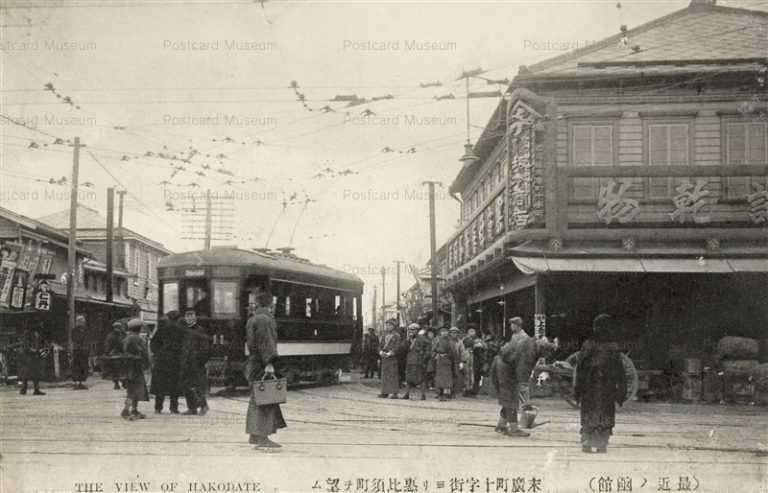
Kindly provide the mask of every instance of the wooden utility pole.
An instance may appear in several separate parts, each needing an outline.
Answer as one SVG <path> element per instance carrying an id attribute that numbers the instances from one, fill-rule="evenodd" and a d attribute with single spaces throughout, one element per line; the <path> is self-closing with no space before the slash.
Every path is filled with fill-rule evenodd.
<path id="1" fill-rule="evenodd" d="M 75 137 L 73 147 L 73 161 L 71 183 L 68 255 L 67 282 L 68 321 L 67 326 L 68 350 L 71 362 L 73 357 L 73 343 L 72 334 L 76 319 L 75 307 L 76 269 L 76 244 L 77 222 L 78 187 L 79 175 L 79 163 L 80 141 L 79 137 Z"/>
<path id="2" fill-rule="evenodd" d="M 401 271 L 400 268 L 403 261 L 399 260 L 395 260 L 394 262 L 397 266 L 396 275 L 396 287 L 397 291 L 396 293 L 397 297 L 396 302 L 397 320 L 398 328 L 401 324 L 401 303 L 400 305 L 401 297 L 400 275 Z"/>
<path id="3" fill-rule="evenodd" d="M 124 248 L 123 214 L 124 202 L 124 195 L 128 192 L 124 190 L 117 191 L 118 197 L 118 238 L 117 242 L 118 260 L 118 267 L 122 269 L 126 269 L 126 260 Z"/>
<path id="4" fill-rule="evenodd" d="M 437 328 L 438 308 L 437 277 L 436 233 L 435 212 L 435 184 L 440 185 L 440 182 L 432 181 L 425 181 L 424 184 L 428 185 L 429 191 L 429 209 L 430 231 L 430 254 L 431 258 L 430 262 L 431 280 L 432 311 L 431 324 L 433 328 Z"/>
<path id="5" fill-rule="evenodd" d="M 372 304 L 372 321 L 370 325 L 370 327 L 376 328 L 376 321 L 377 299 L 377 286 L 374 285 L 373 299 Z"/>
<path id="6" fill-rule="evenodd" d="M 106 289 L 106 302 L 109 303 L 113 302 L 113 289 L 114 267 L 113 253 L 114 247 L 114 188 L 111 187 L 107 189 L 107 210 L 106 233 Z"/>
<path id="7" fill-rule="evenodd" d="M 211 193 L 209 188 L 206 193 L 206 204 L 205 227 L 205 250 L 211 250 L 212 225 L 212 214 Z"/>

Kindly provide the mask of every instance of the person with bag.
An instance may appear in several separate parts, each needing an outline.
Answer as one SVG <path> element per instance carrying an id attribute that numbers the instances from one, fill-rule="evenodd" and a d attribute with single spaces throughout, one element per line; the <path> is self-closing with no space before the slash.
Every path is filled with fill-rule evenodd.
<path id="1" fill-rule="evenodd" d="M 627 399 L 626 375 L 618 345 L 610 340 L 613 320 L 608 314 L 599 314 L 593 322 L 593 335 L 583 344 L 576 367 L 576 375 L 574 385 L 575 400 L 580 403 L 580 414 L 582 451 L 586 453 L 606 453 L 609 440 L 615 425 L 615 405 L 621 406 Z"/>
<path id="2" fill-rule="evenodd" d="M 149 353 L 146 342 L 140 335 L 141 329 L 145 326 L 140 319 L 132 319 L 126 323 L 129 333 L 123 342 L 123 352 L 130 358 L 129 362 L 128 377 L 124 383 L 126 391 L 126 397 L 121 417 L 128 420 L 143 419 L 147 417 L 138 411 L 138 401 L 149 401 L 144 371 L 150 368 Z"/>
<path id="3" fill-rule="evenodd" d="M 257 308 L 246 324 L 246 340 L 249 353 L 245 369 L 246 377 L 251 384 L 269 378 L 275 378 L 275 372 L 274 365 L 278 357 L 277 346 L 277 324 L 272 312 L 273 299 L 271 294 L 263 292 L 258 294 L 256 300 Z M 253 444 L 258 448 L 278 448 L 282 446 L 269 439 L 270 435 L 287 426 L 279 404 L 258 405 L 254 400 L 252 392 L 246 418 L 246 432 L 249 436 L 249 443 Z"/>

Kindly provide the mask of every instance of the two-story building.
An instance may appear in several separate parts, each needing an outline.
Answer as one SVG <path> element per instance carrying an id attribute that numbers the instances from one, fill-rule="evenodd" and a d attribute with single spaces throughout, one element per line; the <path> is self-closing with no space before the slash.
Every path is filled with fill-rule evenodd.
<path id="1" fill-rule="evenodd" d="M 55 228 L 4 208 L 0 208 L 0 350 L 15 343 L 26 328 L 36 328 L 41 330 L 46 341 L 53 343 L 62 351 L 67 347 L 67 289 L 68 235 Z M 93 355 L 101 354 L 104 337 L 111 328 L 112 321 L 134 314 L 134 308 L 125 295 L 129 274 L 116 268 L 113 278 L 115 295 L 112 303 L 106 303 L 106 267 L 94 259 L 93 254 L 78 241 L 76 252 L 75 307 L 76 313 L 85 315 L 89 329 L 88 339 Z M 49 369 L 59 377 L 66 371 L 66 358 L 54 363 L 52 354 Z"/>
<path id="2" fill-rule="evenodd" d="M 140 307 L 140 315 L 151 331 L 157 323 L 158 295 L 157 266 L 158 259 L 172 253 L 160 243 L 124 227 L 121 235 L 115 224 L 114 247 L 114 260 L 116 268 L 124 270 L 130 277 L 122 294 Z M 94 253 L 95 259 L 103 265 L 106 261 L 107 249 L 106 218 L 94 209 L 78 204 L 77 237 L 84 247 Z M 69 230 L 69 211 L 65 210 L 39 219 L 59 230 Z"/>
<path id="3" fill-rule="evenodd" d="M 768 74 L 768 13 L 718 6 L 714 1 L 694 1 L 684 9 L 573 52 L 521 68 L 475 145 L 469 147 L 449 191 L 461 201 L 461 226 L 439 250 L 446 288 L 454 295 L 454 321 L 461 316 L 506 336 L 505 319 L 516 314 L 524 317 L 527 332 L 558 336 L 567 347 L 578 348 L 597 313 L 608 312 L 620 321 L 622 339 L 633 346 L 636 358 L 699 357 L 712 341 L 726 334 L 765 338 L 768 316 L 768 121 L 766 89 Z"/>

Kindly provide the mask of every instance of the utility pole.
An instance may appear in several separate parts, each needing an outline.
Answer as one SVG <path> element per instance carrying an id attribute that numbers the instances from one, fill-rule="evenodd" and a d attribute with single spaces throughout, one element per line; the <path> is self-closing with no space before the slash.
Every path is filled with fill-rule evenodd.
<path id="1" fill-rule="evenodd" d="M 400 275 L 401 271 L 400 268 L 403 261 L 399 260 L 395 260 L 394 262 L 397 266 L 396 275 L 396 285 L 397 293 L 396 291 L 397 297 L 396 305 L 397 313 L 397 321 L 398 327 L 400 327 L 401 321 L 401 303 L 400 305 L 401 298 Z"/>
<path id="2" fill-rule="evenodd" d="M 206 204 L 205 227 L 205 250 L 211 250 L 212 223 L 212 216 L 211 193 L 209 188 L 206 194 Z"/>
<path id="3" fill-rule="evenodd" d="M 106 241 L 107 245 L 106 252 L 106 302 L 109 303 L 113 302 L 113 289 L 114 267 L 113 255 L 114 245 L 114 188 L 111 187 L 107 189 L 107 210 L 106 233 Z"/>
<path id="4" fill-rule="evenodd" d="M 437 328 L 438 306 L 437 279 L 436 233 L 435 216 L 435 185 L 442 185 L 438 181 L 425 181 L 424 184 L 428 185 L 429 191 L 429 209 L 430 231 L 430 245 L 431 297 L 432 311 L 431 324 L 433 328 Z"/>
<path id="5" fill-rule="evenodd" d="M 124 248 L 123 214 L 124 202 L 124 195 L 128 192 L 125 190 L 117 190 L 118 198 L 118 238 L 117 242 L 118 260 L 118 267 L 122 269 L 126 269 L 126 260 Z"/>
<path id="6" fill-rule="evenodd" d="M 79 176 L 79 154 L 81 145 L 79 137 L 75 137 L 73 147 L 73 161 L 71 183 L 70 212 L 69 227 L 68 255 L 67 284 L 68 321 L 67 326 L 68 348 L 70 359 L 72 361 L 74 348 L 73 343 L 72 334 L 76 319 L 75 307 L 76 265 L 76 243 L 77 221 L 78 186 Z"/>
<path id="7" fill-rule="evenodd" d="M 386 284 L 385 286 L 386 278 L 386 268 L 382 266 L 381 270 L 382 282 L 382 319 L 383 323 L 386 323 L 386 314 L 385 310 L 386 302 Z"/>
<path id="8" fill-rule="evenodd" d="M 372 322 L 369 327 L 377 328 L 376 321 L 377 299 L 377 286 L 374 285 L 373 299 L 372 304 Z"/>

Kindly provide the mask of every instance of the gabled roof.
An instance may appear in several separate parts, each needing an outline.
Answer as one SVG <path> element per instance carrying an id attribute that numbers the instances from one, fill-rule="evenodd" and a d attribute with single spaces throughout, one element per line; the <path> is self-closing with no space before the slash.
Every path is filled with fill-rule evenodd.
<path id="1" fill-rule="evenodd" d="M 98 210 L 88 207 L 82 204 L 78 204 L 77 209 L 77 235 L 79 240 L 106 240 L 106 230 L 107 218 L 101 214 Z M 62 230 L 68 230 L 69 226 L 69 208 L 50 215 L 39 218 L 39 220 L 55 228 Z M 172 253 L 160 243 L 137 233 L 123 226 L 123 235 L 124 239 L 135 239 L 167 254 Z"/>
<path id="2" fill-rule="evenodd" d="M 39 235 L 47 238 L 52 243 L 59 245 L 63 248 L 67 248 L 69 239 L 68 235 L 40 221 L 36 220 L 2 207 L 0 207 L 0 216 L 8 220 L 18 224 L 27 229 Z M 80 246 L 77 246 L 77 251 L 87 256 L 92 256 L 92 253 L 84 249 Z M 80 244 L 79 240 L 77 243 Z"/>
<path id="3" fill-rule="evenodd" d="M 758 70 L 765 65 L 768 58 L 768 37 L 765 33 L 768 28 L 768 12 L 720 6 L 704 1 L 693 0 L 690 6 L 627 31 L 628 44 L 622 47 L 620 43 L 625 34 L 620 32 L 599 42 L 521 69 L 515 83 L 536 79 L 633 75 L 641 72 L 646 75 Z"/>

